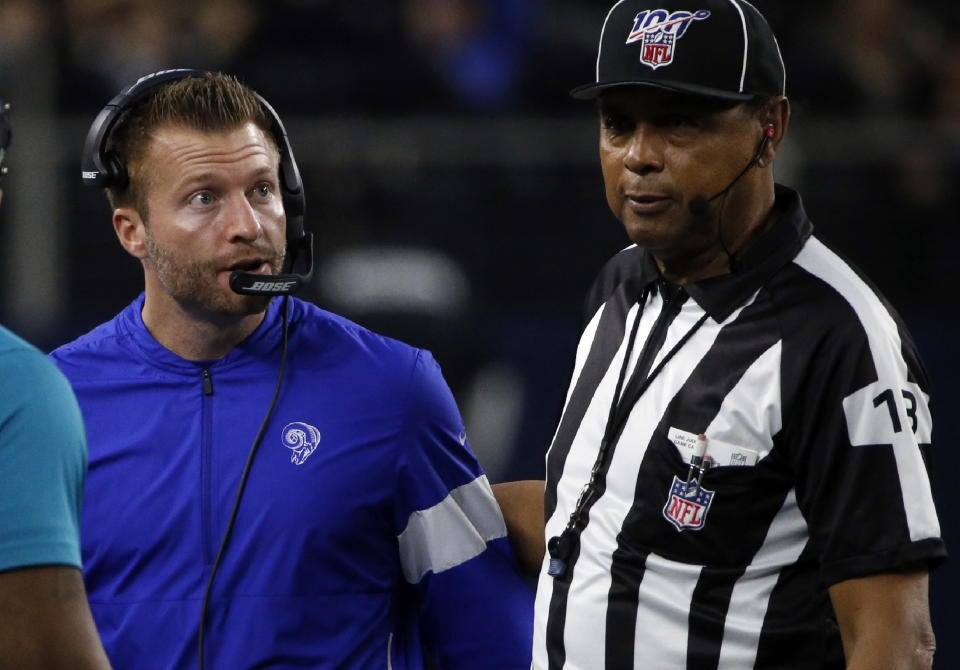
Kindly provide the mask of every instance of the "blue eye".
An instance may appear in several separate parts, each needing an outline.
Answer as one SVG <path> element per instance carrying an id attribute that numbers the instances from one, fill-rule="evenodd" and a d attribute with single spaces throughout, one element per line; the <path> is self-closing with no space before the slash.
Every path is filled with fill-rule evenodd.
<path id="1" fill-rule="evenodd" d="M 202 206 L 207 206 L 213 203 L 213 195 L 209 192 L 203 191 L 195 194 L 190 199 L 191 203 L 196 204 Z"/>

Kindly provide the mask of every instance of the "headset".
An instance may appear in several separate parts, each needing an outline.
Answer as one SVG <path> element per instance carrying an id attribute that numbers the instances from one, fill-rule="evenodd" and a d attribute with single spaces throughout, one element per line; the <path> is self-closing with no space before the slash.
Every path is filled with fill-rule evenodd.
<path id="1" fill-rule="evenodd" d="M 305 195 L 299 171 L 282 121 L 269 103 L 257 93 L 253 92 L 270 120 L 271 132 L 280 154 L 279 177 L 282 199 L 287 218 L 286 229 L 286 258 L 281 275 L 260 275 L 237 271 L 231 273 L 230 286 L 235 293 L 262 295 L 291 295 L 313 277 L 313 236 L 304 230 Z M 121 157 L 107 150 L 107 144 L 111 133 L 125 113 L 164 85 L 192 77 L 204 78 L 209 72 L 196 69 L 169 69 L 145 75 L 117 95 L 100 111 L 88 131 L 81 158 L 82 179 L 84 184 L 102 188 L 125 188 L 129 183 L 129 175 Z"/>
<path id="2" fill-rule="evenodd" d="M 701 195 L 694 196 L 688 203 L 688 208 L 690 212 L 699 217 L 705 215 L 708 210 L 709 203 L 730 191 L 748 171 L 760 162 L 767 145 L 776 135 L 776 127 L 772 124 L 766 124 L 763 129 L 763 133 L 760 141 L 753 156 L 747 164 L 726 187 L 714 195 L 708 198 Z"/>
<path id="3" fill-rule="evenodd" d="M 8 116 L 10 108 L 10 104 L 0 99 L 0 176 L 6 174 L 7 169 L 3 164 L 6 151 L 10 144 L 12 137 L 12 133 Z"/>

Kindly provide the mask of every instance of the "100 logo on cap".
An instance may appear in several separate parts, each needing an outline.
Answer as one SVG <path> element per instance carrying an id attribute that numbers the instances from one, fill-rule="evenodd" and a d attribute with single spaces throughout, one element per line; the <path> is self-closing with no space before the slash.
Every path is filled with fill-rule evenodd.
<path id="1" fill-rule="evenodd" d="M 711 12 L 707 10 L 692 12 L 682 10 L 671 13 L 663 9 L 645 10 L 637 15 L 626 42 L 630 44 L 642 40 L 642 49 L 640 62 L 654 69 L 670 64 L 673 60 L 675 41 L 682 37 L 692 22 L 696 20 L 703 20 L 709 17 Z"/>

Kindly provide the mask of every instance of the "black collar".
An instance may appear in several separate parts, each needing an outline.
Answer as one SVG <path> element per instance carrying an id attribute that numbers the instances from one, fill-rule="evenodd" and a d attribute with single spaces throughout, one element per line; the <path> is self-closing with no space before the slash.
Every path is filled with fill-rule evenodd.
<path id="1" fill-rule="evenodd" d="M 813 227 L 804 210 L 800 195 L 792 189 L 778 184 L 775 188 L 774 224 L 756 240 L 737 261 L 737 271 L 691 283 L 684 287 L 693 300 L 718 323 L 724 321 L 779 270 L 793 260 L 812 233 Z M 664 282 L 651 252 L 644 249 L 641 261 L 640 284 L 644 286 L 657 281 L 661 289 Z"/>

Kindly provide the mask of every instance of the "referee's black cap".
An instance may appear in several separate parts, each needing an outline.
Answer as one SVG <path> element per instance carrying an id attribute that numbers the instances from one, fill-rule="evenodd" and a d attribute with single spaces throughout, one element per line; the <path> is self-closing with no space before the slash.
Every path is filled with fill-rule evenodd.
<path id="1" fill-rule="evenodd" d="M 573 98 L 590 99 L 613 87 L 636 85 L 651 86 L 701 96 L 739 102 L 755 99 L 785 95 L 785 69 L 777 40 L 765 18 L 749 3 L 743 0 L 619 0 L 609 12 L 602 28 L 596 68 L 596 81 L 571 90 Z"/>

